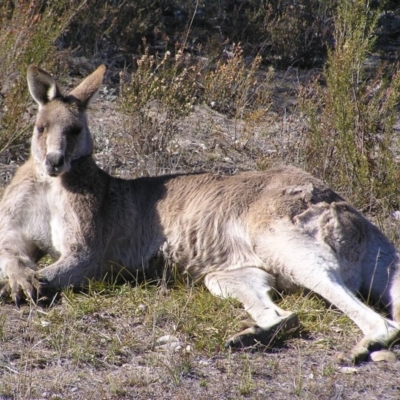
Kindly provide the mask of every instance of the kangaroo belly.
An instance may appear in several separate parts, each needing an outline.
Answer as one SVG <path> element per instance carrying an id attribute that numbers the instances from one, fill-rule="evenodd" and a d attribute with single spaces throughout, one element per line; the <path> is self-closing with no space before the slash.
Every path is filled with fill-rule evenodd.
<path id="1" fill-rule="evenodd" d="M 177 265 L 181 272 L 188 274 L 194 279 L 199 279 L 207 273 L 220 270 L 232 270 L 249 267 L 262 267 L 263 262 L 253 249 L 253 245 L 248 231 L 242 221 L 231 219 L 225 220 L 222 217 L 213 224 L 204 223 L 204 218 L 199 218 L 178 226 L 167 234 L 165 242 L 161 249 L 161 253 L 166 259 L 170 260 Z"/>

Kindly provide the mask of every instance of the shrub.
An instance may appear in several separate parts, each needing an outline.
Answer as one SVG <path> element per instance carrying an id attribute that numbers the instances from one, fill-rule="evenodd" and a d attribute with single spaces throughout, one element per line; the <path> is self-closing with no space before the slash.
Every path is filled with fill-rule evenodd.
<path id="1" fill-rule="evenodd" d="M 259 69 L 261 58 L 257 57 L 247 63 L 240 45 L 235 45 L 232 52 L 227 59 L 222 59 L 213 64 L 208 60 L 178 50 L 174 57 L 167 51 L 164 56 L 150 55 L 147 47 L 137 62 L 137 69 L 121 87 L 120 106 L 129 120 L 127 127 L 132 139 L 132 147 L 136 159 L 143 163 L 141 174 L 152 174 L 174 170 L 177 166 L 175 159 L 179 152 L 179 161 L 184 162 L 185 155 L 180 146 L 179 133 L 182 119 L 194 111 L 195 106 L 204 105 L 203 110 L 214 109 L 227 115 L 238 121 L 251 120 L 256 114 L 258 119 L 267 112 L 270 104 L 270 98 L 265 83 L 269 81 L 272 73 L 261 73 Z M 236 132 L 231 144 L 236 147 Z"/>
<path id="2" fill-rule="evenodd" d="M 55 41 L 64 30 L 74 15 L 78 13 L 84 1 L 80 0 L 60 0 L 46 3 L 45 1 L 33 2 L 24 0 L 20 1 L 9 0 L 0 4 L 0 87 L 1 91 L 0 96 L 0 154 L 13 143 L 26 137 L 28 128 L 26 119 L 30 117 L 26 113 L 29 95 L 26 89 L 26 70 L 29 64 L 35 63 L 54 71 L 56 62 L 55 53 Z"/>
<path id="3" fill-rule="evenodd" d="M 315 81 L 310 88 L 304 89 L 300 95 L 309 124 L 309 129 L 305 159 L 308 169 L 328 182 L 356 204 L 360 208 L 369 210 L 387 206 L 398 206 L 399 193 L 394 150 L 397 145 L 397 136 L 394 129 L 395 115 L 400 93 L 400 76 L 397 68 L 383 65 L 377 67 L 371 63 L 374 59 L 368 58 L 376 37 L 374 33 L 378 18 L 378 11 L 373 11 L 363 2 L 349 2 L 341 0 L 335 20 L 335 48 L 329 51 L 327 64 L 324 70 L 324 86 Z"/>
<path id="4" fill-rule="evenodd" d="M 258 56 L 249 62 L 246 62 L 241 45 L 234 44 L 230 52 L 225 52 L 227 58 L 217 61 L 214 69 L 206 71 L 203 75 L 202 80 L 204 87 L 203 97 L 205 102 L 220 112 L 236 118 L 242 118 L 246 115 L 246 111 L 265 105 L 262 100 L 265 88 L 260 85 L 261 82 L 260 75 L 258 75 L 262 57 Z"/>
<path id="5" fill-rule="evenodd" d="M 237 9 L 236 17 L 242 26 L 241 41 L 247 40 L 268 60 L 274 64 L 283 67 L 291 65 L 306 67 L 321 65 L 326 56 L 327 44 L 332 46 L 333 32 L 332 18 L 336 10 L 337 0 L 283 0 L 261 1 L 250 0 L 247 6 L 242 5 Z M 243 13 L 246 17 L 240 17 Z"/>
<path id="6" fill-rule="evenodd" d="M 236 2 L 221 0 L 217 2 L 210 0 L 191 2 L 179 0 L 160 1 L 88 0 L 85 6 L 85 12 L 80 13 L 73 21 L 70 28 L 63 36 L 63 44 L 68 47 L 79 49 L 80 53 L 88 54 L 101 53 L 112 59 L 114 64 L 120 67 L 131 64 L 130 54 L 136 52 L 144 36 L 149 46 L 151 54 L 168 50 L 173 53 L 176 48 L 196 54 L 218 54 L 222 43 L 242 42 L 247 56 L 260 54 L 270 62 L 284 66 L 292 64 L 310 66 L 320 63 L 326 54 L 326 42 L 332 42 L 332 22 L 337 0 L 271 0 L 267 1 L 251 0 Z"/>

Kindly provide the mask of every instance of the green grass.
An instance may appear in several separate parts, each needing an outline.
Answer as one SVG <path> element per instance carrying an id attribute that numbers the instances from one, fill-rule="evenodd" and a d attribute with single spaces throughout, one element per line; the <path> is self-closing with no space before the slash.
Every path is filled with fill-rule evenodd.
<path id="1" fill-rule="evenodd" d="M 188 345 L 196 351 L 211 357 L 224 349 L 224 342 L 232 334 L 240 330 L 240 323 L 249 318 L 236 301 L 217 298 L 210 294 L 204 286 L 189 286 L 179 285 L 166 288 L 154 285 L 140 285 L 132 288 L 129 284 L 118 286 L 101 283 L 92 285 L 87 293 L 63 292 L 63 305 L 43 311 L 39 309 L 33 311 L 34 318 L 31 328 L 35 337 L 37 333 L 51 350 L 60 358 L 68 357 L 76 365 L 89 364 L 98 369 L 105 363 L 117 364 L 128 360 L 132 354 L 154 349 L 158 338 L 167 334 L 176 336 L 184 349 Z M 302 326 L 299 335 L 319 333 L 326 336 L 326 344 L 321 341 L 317 344 L 329 346 L 329 335 L 332 331 L 341 332 L 356 331 L 352 322 L 339 311 L 327 307 L 324 301 L 315 295 L 298 293 L 285 296 L 278 302 L 281 307 L 298 313 Z M 137 336 L 132 326 L 141 326 L 141 337 Z M 279 341 L 292 338 L 279 336 Z"/>

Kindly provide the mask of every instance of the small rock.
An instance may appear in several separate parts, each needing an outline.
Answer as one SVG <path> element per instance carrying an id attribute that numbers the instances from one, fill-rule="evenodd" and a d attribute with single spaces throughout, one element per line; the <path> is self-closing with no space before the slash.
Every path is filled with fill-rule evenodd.
<path id="1" fill-rule="evenodd" d="M 156 347 L 162 350 L 173 351 L 177 351 L 181 349 L 182 347 L 180 342 L 179 339 L 172 335 L 165 335 L 156 340 Z"/>
<path id="2" fill-rule="evenodd" d="M 396 210 L 398 211 L 394 211 L 392 214 L 392 217 L 397 220 L 400 220 L 400 211 Z"/>
<path id="3" fill-rule="evenodd" d="M 379 350 L 381 351 L 376 351 L 371 353 L 370 355 L 370 359 L 375 362 L 387 361 L 388 362 L 393 363 L 397 361 L 397 357 L 396 354 L 391 351 L 387 350 Z"/>
<path id="4" fill-rule="evenodd" d="M 137 311 L 141 313 L 142 313 L 146 312 L 148 307 L 146 306 L 148 305 L 143 304 L 139 304 L 137 308 Z"/>
<path id="5" fill-rule="evenodd" d="M 351 367 L 342 367 L 337 370 L 341 373 L 348 374 L 354 374 L 358 372 L 357 368 Z"/>
<path id="6" fill-rule="evenodd" d="M 156 340 L 156 345 L 162 345 L 173 342 L 179 342 L 179 339 L 176 337 L 172 335 L 164 335 Z"/>

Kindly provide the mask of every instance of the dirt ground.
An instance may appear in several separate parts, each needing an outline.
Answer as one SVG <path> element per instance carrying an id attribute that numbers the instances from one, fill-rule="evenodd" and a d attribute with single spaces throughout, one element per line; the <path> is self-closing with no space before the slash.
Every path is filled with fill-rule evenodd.
<path id="1" fill-rule="evenodd" d="M 0 385 L 0 399 L 235 399 L 245 398 L 254 399 L 398 399 L 400 395 L 400 385 L 398 377 L 399 363 L 365 363 L 355 367 L 345 360 L 345 354 L 360 336 L 355 328 L 345 332 L 333 327 L 331 332 L 295 335 L 286 339 L 282 344 L 265 349 L 233 351 L 215 348 L 212 353 L 196 350 L 195 340 L 178 336 L 182 347 L 173 349 L 154 347 L 151 343 L 152 332 L 144 326 L 139 318 L 122 310 L 117 315 L 107 311 L 85 315 L 75 320 L 74 325 L 81 335 L 87 335 L 81 340 L 94 340 L 93 335 L 101 339 L 94 354 L 96 363 L 91 358 L 76 361 L 67 345 L 53 345 L 54 333 L 44 332 L 45 319 L 25 306 L 20 310 L 9 304 L 2 304 L 0 312 L 1 328 Z M 106 357 L 113 338 L 124 341 L 123 335 L 134 335 L 136 345 L 119 347 L 116 358 Z M 171 332 L 173 328 L 167 324 L 161 328 L 165 333 Z M 400 352 L 398 345 L 394 352 L 399 358 Z M 57 305 L 58 311 L 66 306 Z M 66 334 L 64 327 L 59 334 Z"/>

